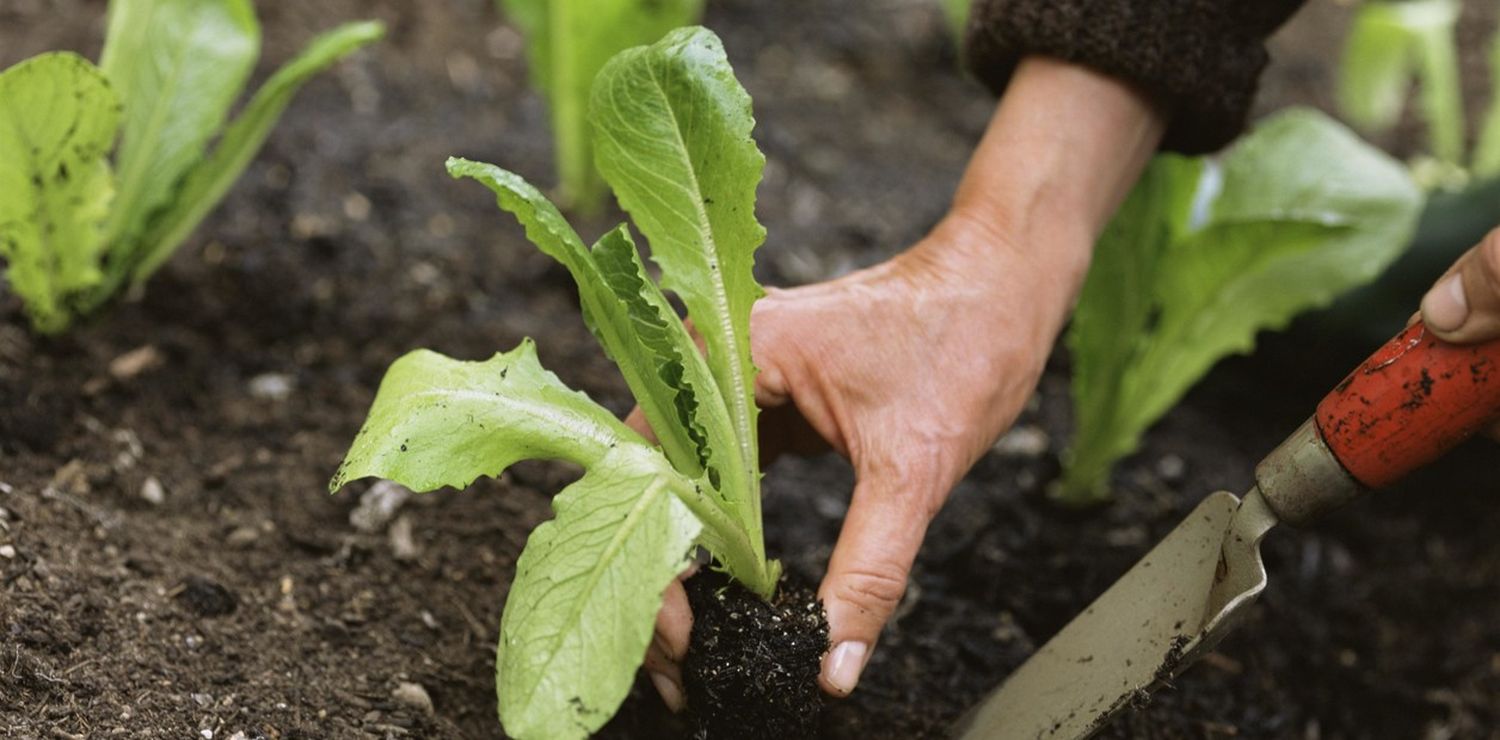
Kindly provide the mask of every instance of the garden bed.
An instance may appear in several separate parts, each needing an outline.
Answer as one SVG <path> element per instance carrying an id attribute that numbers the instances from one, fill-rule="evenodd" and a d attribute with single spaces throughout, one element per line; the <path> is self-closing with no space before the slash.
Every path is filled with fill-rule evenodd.
<path id="1" fill-rule="evenodd" d="M 324 490 L 390 361 L 418 345 L 474 360 L 535 335 L 544 365 L 620 413 L 630 405 L 623 383 L 582 327 L 568 276 L 534 251 L 481 189 L 453 184 L 441 168 L 449 153 L 494 161 L 543 182 L 552 169 L 545 110 L 526 84 L 521 43 L 484 0 L 438 3 L 336 1 L 313 4 L 262 3 L 268 69 L 334 21 L 375 16 L 391 25 L 390 39 L 309 85 L 236 191 L 146 294 L 60 340 L 29 336 L 14 298 L 0 299 L 0 602 L 0 735 L 7 737 L 303 737 L 495 737 L 494 641 L 506 587 L 528 530 L 548 516 L 548 495 L 575 474 L 557 465 L 527 464 L 469 491 L 416 496 L 368 532 L 350 525 L 364 485 L 330 496 Z M 1268 341 L 1257 357 L 1224 362 L 1119 470 L 1119 501 L 1102 511 L 1066 512 L 1043 498 L 1068 427 L 1066 357 L 1056 357 L 1021 425 L 978 465 L 934 524 L 905 601 L 854 695 L 825 714 L 824 735 L 837 738 L 935 737 L 1142 554 L 1210 490 L 1247 488 L 1253 463 L 1308 413 L 1319 396 L 1369 348 L 1323 336 L 1313 353 L 1293 334 Z M 1314 531 L 1277 530 L 1266 545 L 1272 586 L 1246 626 L 1204 662 L 1107 731 L 1118 736 L 1491 737 L 1500 722 L 1500 509 L 1494 448 L 1473 444 L 1446 467 L 1348 509 Z M 756 103 L 759 141 L 770 160 L 758 212 L 772 235 L 759 263 L 768 284 L 804 283 L 877 260 L 917 238 L 938 218 L 990 108 L 989 96 L 959 76 L 935 2 L 710 2 L 709 18 Z M 837 532 L 852 479 L 840 460 L 787 460 L 770 469 L 765 507 L 770 550 L 793 571 L 816 582 Z M 0 9 L 0 67 L 50 47 L 97 53 L 104 2 L 17 0 Z M 1326 101 L 1329 34 L 1344 12 L 1324 2 L 1294 22 L 1262 105 Z M 605 736 L 654 738 L 679 728 L 642 679 Z"/>

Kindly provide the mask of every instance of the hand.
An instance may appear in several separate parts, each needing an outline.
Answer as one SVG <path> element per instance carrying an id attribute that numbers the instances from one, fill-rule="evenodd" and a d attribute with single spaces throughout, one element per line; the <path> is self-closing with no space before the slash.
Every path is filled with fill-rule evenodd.
<path id="1" fill-rule="evenodd" d="M 823 661 L 820 682 L 825 692 L 842 697 L 852 692 L 886 621 L 898 604 L 927 526 L 956 483 L 1014 419 L 1030 394 L 1087 271 L 1092 244 L 1149 159 L 1165 128 L 1165 118 L 1139 91 L 1085 68 L 1040 57 L 1022 61 L 961 183 L 949 215 L 925 240 L 886 263 L 822 284 L 768 292 L 752 312 L 752 352 L 759 367 L 757 402 L 767 409 L 761 423 L 762 453 L 833 448 L 850 459 L 857 477 L 849 510 L 819 593 L 829 614 L 831 648 Z M 681 582 L 669 586 L 645 666 L 669 707 L 680 710 L 684 701 L 678 664 L 687 651 L 692 617 Z M 626 421 L 646 432 L 639 411 Z"/>
<path id="2" fill-rule="evenodd" d="M 1470 344 L 1500 339 L 1500 228 L 1488 233 L 1481 243 L 1462 256 L 1436 283 L 1422 301 L 1420 314 L 1430 331 L 1447 341 L 1463 344 Z M 1500 440 L 1500 423 L 1490 433 Z"/>

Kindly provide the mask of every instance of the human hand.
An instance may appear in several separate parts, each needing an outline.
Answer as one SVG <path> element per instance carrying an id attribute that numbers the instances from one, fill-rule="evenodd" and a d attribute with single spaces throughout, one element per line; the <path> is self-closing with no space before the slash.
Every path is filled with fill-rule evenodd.
<path id="1" fill-rule="evenodd" d="M 1500 227 L 1489 233 L 1479 244 L 1461 257 L 1436 283 L 1422 300 L 1420 316 L 1430 331 L 1447 341 L 1463 344 L 1470 344 L 1500 339 Z M 1500 423 L 1491 430 L 1491 436 L 1500 439 Z"/>
<path id="2" fill-rule="evenodd" d="M 1084 68 L 1053 60 L 1032 58 L 1022 61 L 962 181 L 948 217 L 923 241 L 886 263 L 822 284 L 768 292 L 751 313 L 752 354 L 761 371 L 757 378 L 763 456 L 831 447 L 850 459 L 856 473 L 856 487 L 820 593 L 829 617 L 831 649 L 823 661 L 819 684 L 829 694 L 846 697 L 855 687 L 883 627 L 906 590 L 906 580 L 928 524 L 956 483 L 1014 419 L 1034 388 L 1043 364 L 1081 286 L 1095 238 L 1138 177 L 1162 135 L 1166 121 L 1150 100 L 1124 84 Z M 669 585 L 645 666 L 664 701 L 675 711 L 684 706 L 679 664 L 687 650 L 693 620 L 681 582 Z M 626 422 L 649 434 L 639 410 Z"/>
<path id="3" fill-rule="evenodd" d="M 763 409 L 761 429 L 764 457 L 833 449 L 851 460 L 857 480 L 844 524 L 819 593 L 829 616 L 831 647 L 819 679 L 825 691 L 842 697 L 852 691 L 881 630 L 905 592 L 908 574 L 929 523 L 956 483 L 1012 422 L 1033 391 L 1061 321 L 1061 296 L 1071 294 L 1077 271 L 1043 275 L 1025 251 L 983 225 L 950 218 L 920 244 L 888 262 L 824 283 L 786 290 L 771 289 L 755 306 L 751 324 L 752 351 L 759 369 L 756 400 Z M 675 660 L 685 654 L 692 620 L 680 583 L 668 591 L 648 669 L 670 705 L 678 702 Z M 1026 245 L 1051 252 L 1088 253 L 1086 235 L 1071 244 Z M 1038 310 L 1049 303 L 1060 303 L 1059 310 Z M 629 420 L 637 428 L 643 423 L 638 413 Z"/>

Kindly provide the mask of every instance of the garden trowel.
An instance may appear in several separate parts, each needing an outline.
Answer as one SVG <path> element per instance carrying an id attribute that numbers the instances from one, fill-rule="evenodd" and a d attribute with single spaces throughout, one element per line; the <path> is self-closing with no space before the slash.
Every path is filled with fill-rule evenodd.
<path id="1" fill-rule="evenodd" d="M 1266 586 L 1267 578 L 1258 547 L 1263 536 L 1277 523 L 1304 524 L 1370 490 L 1383 488 L 1430 462 L 1500 418 L 1500 341 L 1462 348 L 1432 337 L 1419 322 L 1382 347 L 1322 400 L 1315 414 L 1255 468 L 1256 485 L 1242 499 L 1224 491 L 1207 496 L 1177 528 L 962 719 L 954 734 L 961 738 L 1085 738 L 1095 733 L 1115 712 L 1138 702 L 1210 650 L 1235 626 Z"/>

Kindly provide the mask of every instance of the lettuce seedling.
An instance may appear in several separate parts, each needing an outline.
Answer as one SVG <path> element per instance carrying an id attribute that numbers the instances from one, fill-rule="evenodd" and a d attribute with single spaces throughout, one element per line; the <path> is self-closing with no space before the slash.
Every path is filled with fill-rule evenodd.
<path id="1" fill-rule="evenodd" d="M 666 585 L 687 566 L 697 544 L 708 549 L 731 576 L 766 599 L 774 592 L 781 568 L 765 556 L 761 519 L 756 406 L 749 338 L 750 307 L 763 292 L 752 275 L 753 254 L 766 233 L 754 216 L 755 192 L 765 161 L 752 138 L 751 100 L 736 80 L 716 35 L 699 27 L 673 31 L 654 45 L 625 50 L 605 65 L 592 85 L 593 147 L 602 173 L 649 243 L 662 275 L 660 286 L 648 275 L 625 224 L 609 232 L 589 249 L 546 197 L 522 178 L 492 165 L 453 158 L 446 164 L 452 177 L 474 179 L 494 191 L 499 207 L 517 217 L 533 244 L 567 268 L 576 283 L 586 324 L 619 368 L 661 444 L 654 446 L 540 366 L 531 340 L 483 362 L 462 362 L 420 349 L 394 362 L 331 488 L 369 476 L 392 479 L 419 491 L 465 486 L 523 459 L 561 459 L 583 466 L 585 475 L 554 498 L 555 518 L 535 529 L 519 560 L 500 627 L 497 668 L 500 717 L 508 733 L 519 738 L 581 738 L 606 722 L 626 695 L 647 648 Z M 706 348 L 706 358 L 662 292 L 663 287 L 682 299 Z"/>
<path id="2" fill-rule="evenodd" d="M 1475 145 L 1465 165 L 1465 110 L 1457 34 L 1463 5 L 1457 0 L 1411 0 L 1403 2 L 1366 2 L 1357 9 L 1339 66 L 1338 97 L 1341 113 L 1364 131 L 1387 131 L 1398 122 L 1412 85 L 1418 86 L 1417 110 L 1427 126 L 1428 146 L 1434 160 L 1419 160 L 1419 174 L 1446 189 L 1461 189 L 1471 176 L 1479 181 L 1500 176 L 1500 31 L 1491 40 L 1490 58 L 1492 94 Z"/>
<path id="3" fill-rule="evenodd" d="M 1066 340 L 1073 356 L 1074 436 L 1055 495 L 1067 503 L 1084 504 L 1106 499 L 1112 464 L 1137 448 L 1141 435 L 1223 356 L 1251 351 L 1257 331 L 1284 327 L 1298 312 L 1327 305 L 1344 291 L 1373 280 L 1408 244 L 1424 199 L 1402 166 L 1321 113 L 1293 109 L 1264 122 L 1219 160 L 1163 155 L 1153 163 L 1101 237 Z"/>
<path id="4" fill-rule="evenodd" d="M 94 311 L 127 286 L 140 286 L 176 250 L 221 199 L 250 162 L 297 91 L 313 74 L 384 34 L 381 24 L 369 22 L 347 24 L 319 37 L 263 85 L 228 126 L 224 122 L 256 62 L 260 46 L 259 29 L 250 0 L 113 0 L 100 67 L 69 51 L 41 54 L 0 72 L 0 206 L 0 256 L 8 262 L 7 279 L 25 303 L 34 328 L 41 333 L 61 333 L 78 317 Z M 118 137 L 120 143 L 111 168 L 108 156 Z"/>
<path id="5" fill-rule="evenodd" d="M 584 214 L 598 213 L 605 193 L 604 183 L 595 167 L 587 110 L 594 77 L 609 59 L 626 48 L 652 43 L 671 30 L 694 22 L 701 16 L 703 0 L 500 0 L 502 8 L 526 37 L 531 79 L 548 102 L 554 136 L 557 173 L 565 206 Z"/>

